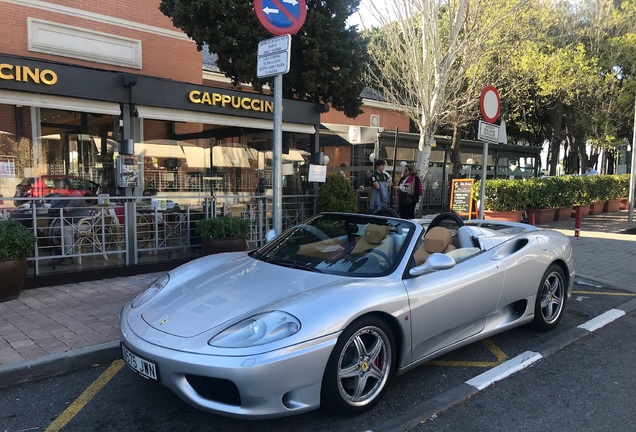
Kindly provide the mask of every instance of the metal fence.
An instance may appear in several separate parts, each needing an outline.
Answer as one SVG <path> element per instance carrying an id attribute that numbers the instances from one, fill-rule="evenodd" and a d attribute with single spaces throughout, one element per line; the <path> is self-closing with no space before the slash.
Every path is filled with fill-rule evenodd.
<path id="1" fill-rule="evenodd" d="M 196 232 L 196 222 L 204 218 L 227 216 L 239 217 L 250 221 L 248 243 L 249 247 L 257 247 L 265 243 L 266 235 L 273 225 L 272 210 L 272 197 L 263 195 L 253 196 L 196 196 L 109 197 L 107 202 L 91 197 L 4 198 L 4 204 L 0 211 L 0 218 L 16 220 L 33 231 L 37 238 L 37 246 L 28 259 L 33 276 L 52 272 L 64 265 L 86 268 L 134 265 L 147 262 L 155 262 L 177 258 L 190 259 L 201 255 L 201 239 Z M 316 213 L 316 200 L 314 195 L 282 196 L 281 214 L 283 230 L 301 222 Z"/>

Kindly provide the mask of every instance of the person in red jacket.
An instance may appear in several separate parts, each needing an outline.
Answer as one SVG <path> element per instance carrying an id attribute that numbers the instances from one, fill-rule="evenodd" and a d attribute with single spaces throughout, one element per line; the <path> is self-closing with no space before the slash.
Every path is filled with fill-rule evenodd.
<path id="1" fill-rule="evenodd" d="M 417 172 L 412 164 L 407 164 L 405 167 L 404 175 L 400 180 L 398 184 L 399 212 L 400 217 L 407 219 L 411 219 L 415 218 L 415 208 L 422 193 L 422 184 Z"/>

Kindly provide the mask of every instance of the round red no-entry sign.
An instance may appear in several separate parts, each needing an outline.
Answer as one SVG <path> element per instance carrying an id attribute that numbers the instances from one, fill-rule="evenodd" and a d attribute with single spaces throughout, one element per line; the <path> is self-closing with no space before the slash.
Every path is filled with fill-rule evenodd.
<path id="1" fill-rule="evenodd" d="M 257 17 L 262 25 L 271 33 L 279 36 L 287 34 L 294 34 L 298 32 L 305 22 L 307 11 L 305 0 L 254 0 L 254 7 Z"/>
<path id="2" fill-rule="evenodd" d="M 490 123 L 494 123 L 498 118 L 500 114 L 500 98 L 499 94 L 497 90 L 494 86 L 486 86 L 482 91 L 480 99 L 480 108 L 482 116 L 486 122 Z"/>

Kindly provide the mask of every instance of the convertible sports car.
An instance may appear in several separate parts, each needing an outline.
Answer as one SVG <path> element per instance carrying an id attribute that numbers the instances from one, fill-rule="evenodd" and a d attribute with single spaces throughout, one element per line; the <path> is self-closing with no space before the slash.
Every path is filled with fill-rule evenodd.
<path id="1" fill-rule="evenodd" d="M 550 330 L 559 323 L 574 280 L 571 244 L 566 235 L 524 224 L 484 220 L 463 221 L 453 213 L 441 213 L 426 227 L 405 219 L 358 214 L 322 213 L 283 233 L 254 251 L 211 255 L 189 262 L 161 277 L 125 306 L 121 314 L 122 356 L 129 366 L 144 377 L 164 384 L 193 407 L 227 416 L 256 419 L 293 415 L 323 406 L 342 414 L 358 414 L 371 408 L 382 398 L 392 377 L 461 346 L 517 326 L 531 324 L 539 330 Z"/>

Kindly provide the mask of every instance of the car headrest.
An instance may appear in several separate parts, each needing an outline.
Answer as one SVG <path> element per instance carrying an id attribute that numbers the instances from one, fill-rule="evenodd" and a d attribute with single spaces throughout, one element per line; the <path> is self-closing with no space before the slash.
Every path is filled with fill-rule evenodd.
<path id="1" fill-rule="evenodd" d="M 389 227 L 386 225 L 382 225 L 368 224 L 365 230 L 364 237 L 367 243 L 374 245 L 380 244 L 389 231 Z"/>
<path id="2" fill-rule="evenodd" d="M 426 250 L 430 253 L 445 253 L 447 248 L 452 242 L 452 234 L 450 230 L 446 228 L 442 227 L 432 227 L 425 235 L 424 241 Z"/>

